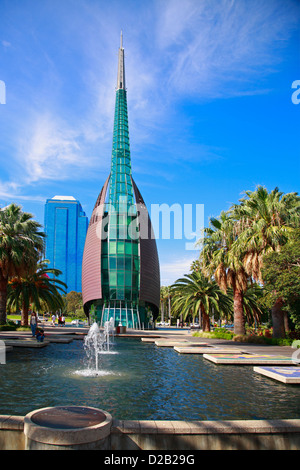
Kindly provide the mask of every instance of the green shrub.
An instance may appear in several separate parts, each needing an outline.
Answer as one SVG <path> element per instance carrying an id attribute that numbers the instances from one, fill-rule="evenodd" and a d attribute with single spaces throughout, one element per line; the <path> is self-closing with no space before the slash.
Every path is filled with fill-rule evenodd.
<path id="1" fill-rule="evenodd" d="M 297 345 L 295 347 L 300 347 L 300 340 L 294 340 L 290 338 L 274 338 L 265 336 L 255 335 L 235 335 L 231 332 L 224 328 L 217 328 L 211 332 L 197 332 L 193 333 L 193 336 L 197 337 L 222 339 L 231 340 L 235 342 L 249 343 L 256 344 L 262 344 L 282 346 L 290 346 L 295 343 Z"/>
<path id="2" fill-rule="evenodd" d="M 221 327 L 216 327 L 215 329 L 214 327 L 214 332 L 221 333 L 226 333 L 230 332 L 227 328 Z"/>
<path id="3" fill-rule="evenodd" d="M 233 338 L 234 334 L 226 329 L 224 328 L 215 328 L 215 330 L 210 332 L 197 332 L 193 333 L 193 336 L 197 337 L 210 338 L 225 339 L 230 340 Z"/>
<path id="4" fill-rule="evenodd" d="M 6 324 L 2 325 L 0 325 L 0 331 L 16 331 L 17 327 L 17 326 L 14 322 L 10 321 L 9 320 Z"/>
<path id="5" fill-rule="evenodd" d="M 265 344 L 265 339 L 263 336 L 249 335 L 236 335 L 233 337 L 233 341 L 238 342 L 248 343 L 261 344 Z"/>
<path id="6" fill-rule="evenodd" d="M 300 340 L 300 330 L 295 330 L 297 331 L 291 331 L 288 333 L 288 337 L 294 340 Z"/>
<path id="7" fill-rule="evenodd" d="M 225 328 L 215 328 L 213 332 L 213 336 L 214 338 L 231 340 L 234 336 L 234 333 Z"/>
<path id="8" fill-rule="evenodd" d="M 286 346 L 291 346 L 293 341 L 292 339 L 286 338 L 265 338 L 265 343 L 269 345 Z"/>
<path id="9" fill-rule="evenodd" d="M 194 332 L 193 335 L 195 337 L 212 338 L 213 338 L 213 333 L 211 332 Z"/>

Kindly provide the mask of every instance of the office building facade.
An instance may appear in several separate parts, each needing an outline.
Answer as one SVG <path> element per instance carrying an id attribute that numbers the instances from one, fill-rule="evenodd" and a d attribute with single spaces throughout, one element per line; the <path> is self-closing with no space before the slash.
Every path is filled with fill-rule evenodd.
<path id="1" fill-rule="evenodd" d="M 82 292 L 82 262 L 85 240 L 88 227 L 88 219 L 79 201 L 71 196 L 56 196 L 51 199 L 47 199 L 45 207 L 45 227 L 46 239 L 45 258 L 50 261 L 49 267 L 58 269 L 63 272 L 58 278 L 67 284 L 67 292 L 73 291 Z"/>
<path id="2" fill-rule="evenodd" d="M 90 222 L 86 239 L 83 260 L 82 282 L 84 310 L 88 316 L 92 315 L 100 325 L 113 318 L 116 326 L 121 324 L 130 328 L 150 328 L 158 314 L 160 294 L 160 279 L 158 253 L 149 215 L 143 199 L 132 177 L 128 122 L 127 101 L 127 93 L 125 85 L 125 74 L 124 51 L 121 34 L 121 42 L 119 53 L 115 108 L 111 165 L 111 171 L 97 199 Z"/>

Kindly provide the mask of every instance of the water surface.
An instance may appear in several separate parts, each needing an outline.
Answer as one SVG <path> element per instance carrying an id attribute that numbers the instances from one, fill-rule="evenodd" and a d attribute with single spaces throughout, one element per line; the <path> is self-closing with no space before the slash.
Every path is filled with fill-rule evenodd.
<path id="1" fill-rule="evenodd" d="M 76 340 L 68 344 L 51 343 L 46 347 L 38 350 L 34 349 L 16 348 L 11 352 L 7 353 L 5 366 L 0 364 L 0 414 L 24 415 L 29 412 L 42 407 L 64 405 L 93 406 L 110 412 L 114 418 L 125 419 L 164 419 L 183 420 L 198 419 L 202 420 L 241 419 L 291 419 L 300 417 L 300 387 L 296 385 L 287 385 L 279 383 L 253 372 L 253 366 L 227 366 L 216 365 L 206 360 L 200 355 L 180 355 L 171 348 L 158 348 L 154 344 L 144 343 L 137 339 L 125 338 L 116 338 L 113 348 L 114 354 L 101 354 L 99 360 L 100 373 L 97 377 L 88 369 L 82 340 Z"/>

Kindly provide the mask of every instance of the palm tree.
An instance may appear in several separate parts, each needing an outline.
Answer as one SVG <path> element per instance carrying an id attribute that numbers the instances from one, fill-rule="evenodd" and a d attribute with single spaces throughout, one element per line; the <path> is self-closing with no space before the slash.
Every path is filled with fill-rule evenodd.
<path id="1" fill-rule="evenodd" d="M 161 319 L 162 323 L 164 321 L 164 317 L 165 299 L 165 287 L 163 286 L 161 286 L 160 291 L 160 305 Z"/>
<path id="2" fill-rule="evenodd" d="M 231 212 L 232 217 L 236 220 L 236 229 L 239 235 L 232 249 L 235 255 L 243 260 L 243 264 L 247 274 L 260 283 L 264 282 L 262 274 L 263 262 L 264 256 L 271 252 L 278 251 L 286 244 L 292 234 L 299 229 L 300 199 L 297 193 L 289 193 L 284 195 L 277 187 L 269 193 L 266 188 L 259 185 L 255 191 L 245 191 L 245 197 L 241 199 L 239 205 L 233 205 Z M 283 302 L 279 296 L 273 306 L 272 311 L 273 337 L 284 337 L 284 316 L 282 310 Z"/>
<path id="3" fill-rule="evenodd" d="M 262 306 L 260 300 L 263 296 L 263 288 L 258 285 L 254 283 L 247 290 L 244 294 L 243 301 L 244 314 L 248 324 L 253 324 L 253 322 L 257 324 L 261 322 L 261 316 L 267 312 L 267 308 Z"/>
<path id="4" fill-rule="evenodd" d="M 167 313 L 168 311 L 169 321 L 171 326 L 171 291 L 170 286 L 161 286 L 160 293 L 160 305 L 161 317 L 161 321 L 165 321 L 164 315 L 166 311 Z"/>
<path id="5" fill-rule="evenodd" d="M 169 320 L 169 324 L 171 327 L 171 287 L 169 286 L 165 286 L 164 291 L 164 295 L 165 301 L 167 302 L 168 312 Z"/>
<path id="6" fill-rule="evenodd" d="M 44 240 L 45 234 L 39 231 L 41 225 L 32 219 L 32 215 L 26 212 L 22 212 L 21 207 L 11 203 L 8 207 L 0 210 L 0 324 L 5 324 L 7 319 L 6 314 L 7 290 L 8 282 L 9 278 L 21 276 L 33 271 L 44 247 Z"/>
<path id="7" fill-rule="evenodd" d="M 64 301 L 59 291 L 65 293 L 66 284 L 59 280 L 50 278 L 49 274 L 56 277 L 62 273 L 56 269 L 51 269 L 47 267 L 49 260 L 45 260 L 38 263 L 34 273 L 30 273 L 23 277 L 14 278 L 9 281 L 8 288 L 7 305 L 9 308 L 14 307 L 18 309 L 22 308 L 22 312 L 21 325 L 28 325 L 28 313 L 31 305 L 34 310 L 39 310 L 42 308 L 42 304 L 46 305 L 51 310 L 57 310 L 64 307 Z"/>
<path id="8" fill-rule="evenodd" d="M 204 235 L 203 239 L 199 240 L 198 244 L 202 243 L 202 249 L 200 253 L 200 261 L 204 275 L 209 278 L 213 277 L 222 290 L 226 293 L 229 287 L 233 289 L 234 314 L 234 330 L 235 334 L 245 334 L 245 320 L 243 304 L 243 297 L 247 287 L 248 276 L 244 267 L 241 257 L 237 255 L 231 250 L 237 238 L 237 234 L 234 218 L 227 212 L 223 211 L 218 218 L 211 218 L 209 228 L 204 228 Z"/>
<path id="9" fill-rule="evenodd" d="M 228 315 L 232 310 L 232 300 L 221 290 L 216 282 L 208 280 L 200 271 L 195 271 L 192 273 L 187 275 L 183 278 L 178 279 L 172 287 L 174 298 L 174 307 L 181 310 L 185 320 L 187 316 L 190 313 L 194 319 L 201 310 L 203 331 L 210 331 L 210 316 L 213 312 Z"/>

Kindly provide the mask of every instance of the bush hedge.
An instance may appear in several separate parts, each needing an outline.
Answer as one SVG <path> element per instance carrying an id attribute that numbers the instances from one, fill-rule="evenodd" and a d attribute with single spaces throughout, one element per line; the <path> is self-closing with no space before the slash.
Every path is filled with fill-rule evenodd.
<path id="1" fill-rule="evenodd" d="M 262 335 L 249 334 L 243 335 L 235 335 L 233 332 L 229 331 L 225 328 L 216 328 L 210 332 L 197 332 L 193 333 L 193 336 L 197 337 L 222 339 L 231 340 L 237 342 L 260 344 L 274 345 L 285 346 L 291 346 L 295 341 L 291 338 L 274 338 Z"/>
<path id="2" fill-rule="evenodd" d="M 30 325 L 26 326 L 21 326 L 17 325 L 14 321 L 8 321 L 6 324 L 2 325 L 0 325 L 0 331 L 21 331 L 30 330 Z"/>
<path id="3" fill-rule="evenodd" d="M 193 336 L 197 337 L 210 338 L 214 338 L 232 340 L 233 336 L 234 338 L 234 333 L 230 331 L 229 331 L 225 328 L 215 328 L 213 331 L 209 332 L 197 332 L 193 333 Z"/>
<path id="4" fill-rule="evenodd" d="M 0 331 L 16 331 L 17 327 L 17 326 L 14 322 L 10 321 L 9 320 L 6 324 L 2 325 L 0 325 Z"/>

